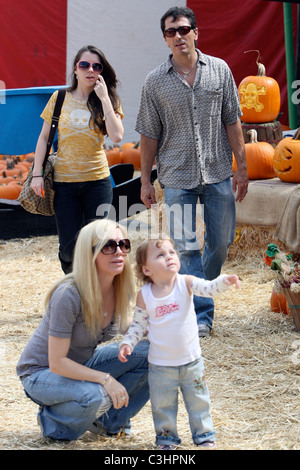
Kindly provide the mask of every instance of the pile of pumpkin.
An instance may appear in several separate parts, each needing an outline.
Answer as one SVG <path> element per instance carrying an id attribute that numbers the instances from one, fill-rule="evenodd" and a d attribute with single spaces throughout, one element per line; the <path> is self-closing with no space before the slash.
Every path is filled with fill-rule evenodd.
<path id="1" fill-rule="evenodd" d="M 268 179 L 276 177 L 285 182 L 292 183 L 300 183 L 300 127 L 295 133 L 293 137 L 287 137 L 282 139 L 275 148 L 267 142 L 257 141 L 257 133 L 255 129 L 248 131 L 250 138 L 250 142 L 245 143 L 245 151 L 246 155 L 248 176 L 249 180 Z M 233 155 L 233 171 L 235 172 L 237 168 L 236 162 Z"/>
<path id="2" fill-rule="evenodd" d="M 139 142 L 126 142 L 120 146 L 115 146 L 111 148 L 106 148 L 105 151 L 109 166 L 110 167 L 117 164 L 126 163 L 130 163 L 134 165 L 134 170 L 140 170 L 141 166 L 140 159 L 140 151 Z"/>
<path id="3" fill-rule="evenodd" d="M 291 183 L 300 183 L 300 127 L 296 132 L 293 137 L 282 138 L 275 147 L 269 143 L 262 140 L 258 141 L 256 128 L 263 124 L 267 126 L 272 126 L 279 114 L 280 108 L 280 89 L 278 83 L 274 78 L 266 76 L 265 66 L 258 62 L 259 56 L 257 60 L 258 71 L 256 76 L 250 75 L 244 78 L 239 85 L 238 89 L 242 113 L 242 124 L 245 123 L 250 129 L 247 133 L 250 137 L 250 141 L 245 143 L 245 147 L 248 172 L 248 176 L 250 180 L 261 179 L 267 179 L 277 177 L 283 181 Z M 235 159 L 233 156 L 233 171 L 235 172 L 237 167 Z"/>
<path id="4" fill-rule="evenodd" d="M 13 200 L 17 199 L 21 191 L 24 182 L 27 176 L 28 171 L 31 166 L 34 159 L 34 154 L 30 154 L 15 156 L 0 155 L 0 199 L 6 199 Z"/>
<path id="5" fill-rule="evenodd" d="M 27 173 L 34 160 L 34 153 L 30 153 L 28 154 L 15 156 L 9 155 L 0 155 L 0 199 L 16 200 L 21 192 L 22 186 L 27 176 Z M 125 142 L 123 145 L 105 149 L 109 167 L 122 163 L 130 163 L 134 165 L 134 170 L 140 170 L 140 153 L 139 142 Z"/>

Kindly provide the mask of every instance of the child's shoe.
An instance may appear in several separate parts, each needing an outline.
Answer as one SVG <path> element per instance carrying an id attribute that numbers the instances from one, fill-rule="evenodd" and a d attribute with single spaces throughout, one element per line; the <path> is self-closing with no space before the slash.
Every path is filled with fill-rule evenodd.
<path id="1" fill-rule="evenodd" d="M 194 442 L 195 444 L 196 445 L 200 447 L 209 448 L 214 448 L 216 444 L 215 443 L 214 441 L 206 441 L 202 442 L 198 442 L 200 443 Z"/>
<path id="2" fill-rule="evenodd" d="M 161 445 L 157 447 L 159 448 L 157 449 L 162 450 L 176 450 L 177 446 L 175 445 Z"/>

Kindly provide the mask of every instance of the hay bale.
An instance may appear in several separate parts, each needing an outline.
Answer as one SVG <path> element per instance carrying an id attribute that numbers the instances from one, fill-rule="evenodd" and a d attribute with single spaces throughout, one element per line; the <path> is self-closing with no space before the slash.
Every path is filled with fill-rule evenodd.
<path id="1" fill-rule="evenodd" d="M 237 224 L 236 229 L 236 236 L 233 244 L 229 249 L 228 259 L 242 259 L 254 255 L 252 256 L 263 258 L 266 250 L 269 243 L 273 243 L 277 245 L 281 251 L 290 252 L 287 246 L 280 241 L 275 235 L 276 227 L 268 227 Z"/>

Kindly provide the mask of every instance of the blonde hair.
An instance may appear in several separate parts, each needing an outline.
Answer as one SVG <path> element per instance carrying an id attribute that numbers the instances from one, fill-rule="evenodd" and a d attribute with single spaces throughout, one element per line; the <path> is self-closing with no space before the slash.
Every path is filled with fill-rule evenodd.
<path id="1" fill-rule="evenodd" d="M 46 301 L 47 305 L 52 293 L 61 283 L 68 281 L 75 284 L 80 294 L 82 311 L 86 326 L 93 337 L 95 337 L 101 328 L 104 315 L 104 309 L 102 296 L 97 273 L 95 261 L 100 251 L 107 241 L 112 231 L 117 228 L 121 231 L 125 238 L 129 238 L 126 229 L 120 225 L 108 219 L 98 219 L 83 227 L 80 232 L 75 247 L 72 273 L 57 281 L 47 294 Z M 125 331 L 128 326 L 128 313 L 130 301 L 135 292 L 132 271 L 129 256 L 126 256 L 123 272 L 114 277 L 115 296 L 116 300 L 114 321 L 119 327 L 121 331 Z"/>
<path id="2" fill-rule="evenodd" d="M 166 238 L 161 238 L 159 239 L 147 239 L 142 242 L 138 247 L 136 251 L 136 258 L 135 273 L 138 279 L 141 284 L 146 283 L 152 282 L 151 278 L 143 273 L 143 266 L 145 266 L 147 261 L 148 252 L 149 246 L 155 246 L 160 248 L 162 244 L 166 241 L 170 242 L 174 248 L 174 243 L 172 239 Z"/>

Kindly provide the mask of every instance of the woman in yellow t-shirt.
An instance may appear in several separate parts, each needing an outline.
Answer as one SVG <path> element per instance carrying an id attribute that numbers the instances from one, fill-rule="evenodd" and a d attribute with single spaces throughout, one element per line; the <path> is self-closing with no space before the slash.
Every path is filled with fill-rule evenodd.
<path id="1" fill-rule="evenodd" d="M 61 112 L 58 128 L 58 146 L 54 177 L 55 190 L 54 207 L 59 239 L 59 257 L 63 271 L 68 274 L 72 269 L 73 252 L 77 236 L 82 226 L 108 213 L 104 210 L 112 201 L 112 188 L 108 164 L 103 146 L 104 142 L 104 136 L 108 135 L 115 144 L 122 140 L 124 130 L 122 122 L 123 115 L 118 94 L 116 90 L 117 82 L 115 71 L 109 63 L 102 51 L 93 46 L 86 46 L 79 50 L 74 60 L 71 86 L 67 91 Z M 58 91 L 51 96 L 41 116 L 44 120 L 43 126 L 36 147 L 32 186 L 35 193 L 42 197 L 43 191 L 42 167 L 54 108 Z"/>

